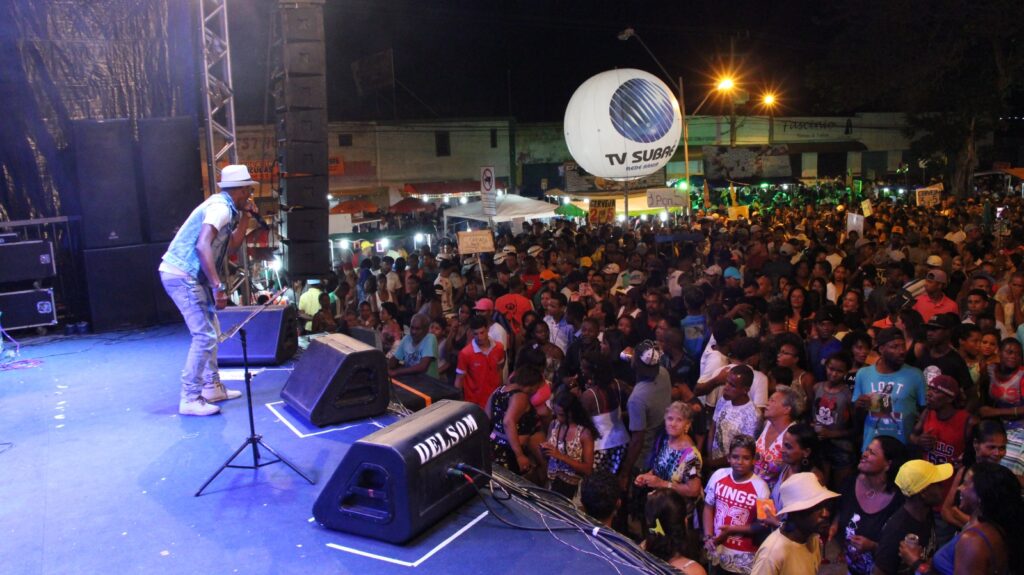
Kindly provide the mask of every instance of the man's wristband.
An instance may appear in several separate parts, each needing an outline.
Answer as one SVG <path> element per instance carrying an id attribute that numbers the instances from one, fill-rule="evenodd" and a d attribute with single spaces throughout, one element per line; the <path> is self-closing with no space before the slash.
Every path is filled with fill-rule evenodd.
<path id="1" fill-rule="evenodd" d="M 215 292 L 219 292 L 223 293 L 227 291 L 227 287 L 225 283 L 221 282 L 211 287 L 213 288 L 210 288 Z"/>

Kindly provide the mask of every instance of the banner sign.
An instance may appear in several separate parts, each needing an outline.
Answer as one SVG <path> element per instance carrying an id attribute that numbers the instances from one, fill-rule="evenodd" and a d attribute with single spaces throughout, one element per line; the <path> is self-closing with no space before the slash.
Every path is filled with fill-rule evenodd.
<path id="1" fill-rule="evenodd" d="M 651 188 L 647 190 L 647 207 L 653 209 L 659 208 L 680 207 L 686 206 L 686 197 L 673 188 Z"/>
<path id="2" fill-rule="evenodd" d="M 862 237 L 864 230 L 865 216 L 860 214 L 851 213 L 847 213 L 847 232 L 857 231 Z"/>
<path id="3" fill-rule="evenodd" d="M 873 207 L 870 201 L 866 199 L 861 202 L 861 208 L 862 214 L 866 217 L 870 217 L 873 213 Z"/>
<path id="4" fill-rule="evenodd" d="M 589 204 L 589 212 L 588 217 L 590 225 L 599 225 L 614 222 L 616 204 L 616 200 L 596 200 L 592 199 Z"/>
<path id="5" fill-rule="evenodd" d="M 494 238 L 492 231 L 488 229 L 475 231 L 458 232 L 457 236 L 459 253 L 463 255 L 481 253 L 492 253 L 495 251 Z"/>
<path id="6" fill-rule="evenodd" d="M 792 173 L 788 148 L 784 145 L 771 146 L 730 147 L 726 146 L 703 146 L 705 178 L 712 180 L 734 180 L 741 181 L 754 178 L 791 177 Z"/>
<path id="7" fill-rule="evenodd" d="M 941 198 L 942 190 L 935 188 L 923 188 L 916 190 L 916 203 L 918 206 L 928 208 L 938 206 L 941 202 Z"/>

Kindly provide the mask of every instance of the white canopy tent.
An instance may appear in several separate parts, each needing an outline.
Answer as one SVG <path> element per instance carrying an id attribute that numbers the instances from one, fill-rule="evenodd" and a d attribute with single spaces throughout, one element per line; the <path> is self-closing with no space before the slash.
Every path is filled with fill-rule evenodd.
<path id="1" fill-rule="evenodd" d="M 496 216 L 487 216 L 483 214 L 483 202 L 473 202 L 447 209 L 444 214 L 445 221 L 444 226 L 447 231 L 447 222 L 449 217 L 456 217 L 480 221 L 497 223 L 510 221 L 517 218 L 530 219 L 536 219 L 557 217 L 555 210 L 558 205 L 511 194 L 505 194 L 498 197 L 496 202 L 497 212 Z"/>

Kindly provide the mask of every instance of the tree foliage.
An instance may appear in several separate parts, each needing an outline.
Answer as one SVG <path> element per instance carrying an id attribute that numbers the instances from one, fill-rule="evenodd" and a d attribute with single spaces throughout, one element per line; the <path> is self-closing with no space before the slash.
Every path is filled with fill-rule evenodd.
<path id="1" fill-rule="evenodd" d="M 919 158 L 947 158 L 948 184 L 957 195 L 966 193 L 970 175 L 978 164 L 978 144 L 990 136 L 999 118 L 1006 110 L 1013 91 L 1024 85 L 1024 0 L 868 0 L 832 3 L 824 23 L 834 39 L 813 68 L 809 81 L 824 105 L 851 110 L 894 110 L 907 112 L 908 130 Z"/>

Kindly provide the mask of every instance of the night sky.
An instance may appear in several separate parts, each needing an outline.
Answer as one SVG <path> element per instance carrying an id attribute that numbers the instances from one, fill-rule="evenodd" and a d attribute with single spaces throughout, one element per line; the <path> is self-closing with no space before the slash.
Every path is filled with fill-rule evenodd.
<path id="1" fill-rule="evenodd" d="M 682 75 L 691 111 L 712 85 L 716 70 L 735 69 L 753 99 L 767 88 L 779 94 L 781 114 L 830 113 L 811 101 L 805 88 L 806 64 L 820 54 L 827 35 L 821 24 L 820 2 L 795 1 L 673 2 L 523 0 L 519 2 L 434 0 L 327 0 L 325 15 L 330 120 L 393 120 L 396 107 L 398 119 L 513 116 L 522 121 L 560 121 L 572 92 L 589 77 L 607 69 L 633 67 L 664 76 L 636 39 L 619 41 L 618 33 L 631 25 L 673 76 Z M 248 1 L 229 3 L 237 116 L 240 124 L 260 123 L 263 119 L 267 19 L 274 2 Z M 352 61 L 393 48 L 398 83 L 396 103 L 390 89 L 359 97 L 351 70 Z M 712 102 L 702 112 L 718 112 Z"/>

